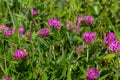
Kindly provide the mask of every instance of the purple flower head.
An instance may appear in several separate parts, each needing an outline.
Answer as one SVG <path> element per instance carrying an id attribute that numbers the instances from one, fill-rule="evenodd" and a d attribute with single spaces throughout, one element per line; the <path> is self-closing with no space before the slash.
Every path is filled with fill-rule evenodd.
<path id="1" fill-rule="evenodd" d="M 5 33 L 5 36 L 10 36 L 11 34 L 11 30 L 7 30 Z"/>
<path id="2" fill-rule="evenodd" d="M 14 34 L 16 27 L 13 27 L 11 31 L 12 33 L 13 34 Z"/>
<path id="3" fill-rule="evenodd" d="M 114 41 L 109 45 L 109 49 L 114 52 L 117 53 L 120 51 L 120 42 L 118 41 Z"/>
<path id="4" fill-rule="evenodd" d="M 41 36 L 44 37 L 48 37 L 50 33 L 50 32 L 47 28 L 43 28 L 37 33 Z"/>
<path id="5" fill-rule="evenodd" d="M 86 80 L 95 80 L 99 75 L 99 71 L 98 70 L 94 68 L 90 68 L 87 72 L 86 76 Z"/>
<path id="6" fill-rule="evenodd" d="M 23 35 L 24 31 L 24 28 L 22 27 L 21 26 L 18 30 L 19 34 L 22 35 Z"/>
<path id="7" fill-rule="evenodd" d="M 60 29 L 60 24 L 62 23 L 58 20 L 54 19 L 50 19 L 48 22 L 48 26 L 50 26 L 50 28 L 54 27 L 56 29 Z"/>
<path id="8" fill-rule="evenodd" d="M 116 41 L 116 37 L 114 33 L 110 32 L 110 34 L 109 32 L 103 42 L 104 45 L 108 46 L 114 41 Z"/>
<path id="9" fill-rule="evenodd" d="M 10 78 L 4 78 L 1 80 L 13 80 Z"/>
<path id="10" fill-rule="evenodd" d="M 32 16 L 36 16 L 38 12 L 37 9 L 31 9 L 31 12 Z"/>
<path id="11" fill-rule="evenodd" d="M 28 52 L 26 50 L 22 49 L 18 49 L 14 54 L 14 59 L 16 60 L 20 59 L 24 59 L 28 54 Z"/>
<path id="12" fill-rule="evenodd" d="M 48 22 L 49 27 L 51 27 L 51 29 L 54 25 L 54 20 L 52 19 L 51 18 Z"/>
<path id="13" fill-rule="evenodd" d="M 79 16 L 76 23 L 77 26 L 80 26 L 82 22 L 82 18 Z"/>
<path id="14" fill-rule="evenodd" d="M 60 21 L 56 20 L 54 20 L 54 28 L 56 29 L 60 29 Z"/>
<path id="15" fill-rule="evenodd" d="M 91 43 L 96 37 L 95 33 L 94 32 L 88 33 L 90 32 L 85 32 L 82 36 L 85 42 L 87 43 Z"/>
<path id="16" fill-rule="evenodd" d="M 84 15 L 84 20 L 88 22 L 89 25 L 92 25 L 94 20 L 95 19 L 91 16 L 87 16 L 89 15 L 85 16 Z"/>

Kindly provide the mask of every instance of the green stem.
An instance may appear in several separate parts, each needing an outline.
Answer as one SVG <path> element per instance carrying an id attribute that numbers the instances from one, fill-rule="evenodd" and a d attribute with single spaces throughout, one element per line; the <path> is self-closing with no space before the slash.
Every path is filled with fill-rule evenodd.
<path id="1" fill-rule="evenodd" d="M 55 52 L 54 47 L 54 45 L 50 46 L 52 47 L 52 53 L 54 60 L 56 59 L 55 54 L 54 50 Z"/>
<path id="2" fill-rule="evenodd" d="M 89 60 L 89 49 L 87 44 L 87 64 Z"/>
<path id="3" fill-rule="evenodd" d="M 120 66 L 120 56 L 118 56 L 118 61 Z M 120 67 L 119 65 L 118 67 Z"/>
<path id="4" fill-rule="evenodd" d="M 15 27 L 16 27 L 15 24 L 11 11 L 9 5 L 7 1 L 6 1 L 8 9 L 12 22 Z"/>

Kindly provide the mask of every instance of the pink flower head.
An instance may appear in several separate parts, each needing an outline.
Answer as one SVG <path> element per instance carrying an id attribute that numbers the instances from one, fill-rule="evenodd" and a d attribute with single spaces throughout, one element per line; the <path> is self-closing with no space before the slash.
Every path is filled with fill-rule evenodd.
<path id="1" fill-rule="evenodd" d="M 94 32 L 88 33 L 90 32 L 85 32 L 82 36 L 85 42 L 87 43 L 91 43 L 96 37 L 95 33 Z"/>
<path id="2" fill-rule="evenodd" d="M 95 80 L 99 75 L 99 71 L 98 70 L 94 68 L 90 68 L 87 72 L 86 76 L 86 80 Z"/>
<path id="3" fill-rule="evenodd" d="M 84 15 L 84 20 L 87 21 L 89 25 L 92 25 L 93 23 L 94 18 L 91 16 L 87 16 L 89 15 L 85 16 Z"/>
<path id="4" fill-rule="evenodd" d="M 13 80 L 10 78 L 4 78 L 1 80 Z"/>
<path id="5" fill-rule="evenodd" d="M 41 28 L 43 29 L 39 30 L 38 34 L 43 37 L 48 37 L 50 33 L 50 31 L 46 28 Z"/>
<path id="6" fill-rule="evenodd" d="M 76 23 L 77 26 L 80 26 L 82 22 L 82 18 L 79 16 Z"/>
<path id="7" fill-rule="evenodd" d="M 109 49 L 114 52 L 117 53 L 120 51 L 120 42 L 116 41 L 114 41 L 109 45 Z"/>
<path id="8" fill-rule="evenodd" d="M 14 59 L 16 60 L 20 59 L 24 59 L 28 54 L 29 53 L 25 51 L 27 50 L 19 49 L 14 53 Z"/>
<path id="9" fill-rule="evenodd" d="M 5 33 L 5 36 L 10 36 L 11 34 L 11 30 L 7 30 Z"/>
<path id="10" fill-rule="evenodd" d="M 56 29 L 60 29 L 60 24 L 61 24 L 59 20 L 54 19 L 50 19 L 48 22 L 48 24 L 50 27 L 50 28 L 54 27 Z"/>
<path id="11" fill-rule="evenodd" d="M 114 33 L 110 32 L 109 32 L 103 42 L 104 45 L 108 46 L 114 41 L 116 41 L 116 37 Z"/>
<path id="12" fill-rule="evenodd" d="M 37 9 L 31 9 L 31 12 L 32 16 L 36 16 L 38 12 Z"/>
<path id="13" fill-rule="evenodd" d="M 24 31 L 24 28 L 22 27 L 21 26 L 18 30 L 19 34 L 22 35 L 23 35 Z"/>
<path id="14" fill-rule="evenodd" d="M 13 27 L 11 31 L 12 34 L 14 34 L 16 27 Z"/>

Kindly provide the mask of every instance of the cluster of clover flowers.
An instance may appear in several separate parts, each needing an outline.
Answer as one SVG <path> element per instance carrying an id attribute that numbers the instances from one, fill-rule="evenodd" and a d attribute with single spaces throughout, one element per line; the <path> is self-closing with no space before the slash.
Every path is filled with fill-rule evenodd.
<path id="1" fill-rule="evenodd" d="M 120 42 L 116 40 L 116 37 L 114 33 L 110 32 L 110 34 L 109 32 L 103 42 L 103 44 L 107 46 L 109 48 L 106 50 L 106 53 L 108 53 L 108 50 L 109 49 L 114 52 L 117 53 L 120 51 Z M 72 25 L 72 22 L 68 22 L 66 26 L 71 30 L 75 31 L 76 30 L 76 26 L 78 30 L 79 28 L 82 23 L 82 22 L 86 21 L 88 25 L 92 25 L 94 20 L 95 19 L 91 16 L 87 16 L 89 15 L 83 17 L 85 18 L 83 19 L 80 17 L 78 17 L 77 21 L 75 26 Z M 91 69 L 90 67 L 89 71 L 88 69 L 86 75 L 86 80 L 93 80 L 97 78 L 100 74 L 98 70 L 92 67 Z M 86 32 L 82 35 L 82 39 L 83 38 L 85 43 L 88 44 L 89 44 L 95 40 L 96 36 L 97 35 L 93 32 L 89 33 L 90 32 Z M 24 49 L 17 49 L 19 50 L 15 51 L 14 55 L 14 59 L 16 59 L 14 60 L 23 59 L 27 57 L 29 53 Z M 61 28 L 60 24 L 62 23 L 59 20 L 51 18 L 48 22 L 48 25 L 50 28 L 59 29 Z M 14 26 L 12 29 L 13 30 L 9 30 L 8 26 L 7 26 L 3 25 L 5 26 L 0 27 L 0 31 L 1 33 L 4 29 L 5 32 L 5 36 L 9 36 L 14 34 L 15 28 Z M 40 35 L 42 37 L 48 37 L 50 34 L 50 30 L 47 28 L 43 28 L 39 30 L 38 35 Z M 84 51 L 84 47 L 82 46 L 77 46 L 76 49 L 76 53 L 81 53 L 79 52 Z M 20 27 L 18 30 L 19 34 L 22 35 L 23 35 L 25 31 L 23 27 Z M 32 16 L 38 15 L 36 14 L 38 13 L 36 9 L 32 9 L 31 12 Z M 3 80 L 13 80 L 10 78 L 3 78 Z"/>

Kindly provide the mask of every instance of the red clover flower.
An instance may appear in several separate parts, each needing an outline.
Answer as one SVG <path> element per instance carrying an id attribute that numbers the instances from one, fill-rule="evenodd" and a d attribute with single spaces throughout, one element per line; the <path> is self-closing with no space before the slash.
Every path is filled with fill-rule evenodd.
<path id="1" fill-rule="evenodd" d="M 96 34 L 94 32 L 88 33 L 90 32 L 85 32 L 82 36 L 84 40 L 86 43 L 90 43 L 96 38 Z"/>
<path id="2" fill-rule="evenodd" d="M 12 34 L 14 34 L 16 27 L 13 27 L 11 31 Z"/>
<path id="3" fill-rule="evenodd" d="M 50 33 L 50 31 L 46 28 L 41 28 L 43 29 L 39 30 L 38 34 L 43 37 L 48 37 Z"/>
<path id="4" fill-rule="evenodd" d="M 36 16 L 38 13 L 37 9 L 31 9 L 31 12 L 32 16 Z"/>
<path id="5" fill-rule="evenodd" d="M 90 68 L 87 72 L 86 76 L 86 80 L 95 80 L 99 75 L 99 71 L 98 70 L 94 68 Z"/>
<path id="6" fill-rule="evenodd" d="M 14 54 L 14 59 L 16 60 L 20 59 L 24 59 L 28 54 L 28 52 L 26 50 L 22 49 L 18 49 Z"/>
<path id="7" fill-rule="evenodd" d="M 116 41 L 116 37 L 114 33 L 110 32 L 109 32 L 103 42 L 104 45 L 108 46 L 114 41 Z"/>
<path id="8" fill-rule="evenodd" d="M 23 35 L 24 31 L 24 28 L 22 27 L 21 26 L 18 30 L 19 34 L 22 35 Z"/>
<path id="9" fill-rule="evenodd" d="M 120 51 L 120 42 L 118 41 L 114 41 L 109 45 L 109 49 L 114 52 L 117 53 Z"/>
<path id="10" fill-rule="evenodd" d="M 11 31 L 9 30 L 8 30 L 5 32 L 5 36 L 10 36 L 11 35 Z"/>
<path id="11" fill-rule="evenodd" d="M 93 23 L 94 18 L 92 16 L 86 15 L 88 16 L 84 16 L 84 20 L 88 22 L 89 25 L 92 25 Z"/>
<path id="12" fill-rule="evenodd" d="M 60 29 L 60 24 L 62 23 L 58 20 L 54 19 L 50 19 L 48 22 L 48 24 L 50 28 L 54 27 L 56 29 Z"/>
<path id="13" fill-rule="evenodd" d="M 81 17 L 79 16 L 76 23 L 77 26 L 80 26 L 82 22 L 83 21 Z"/>
<path id="14" fill-rule="evenodd" d="M 4 78 L 1 80 L 13 80 L 11 78 L 7 77 L 8 78 Z"/>

